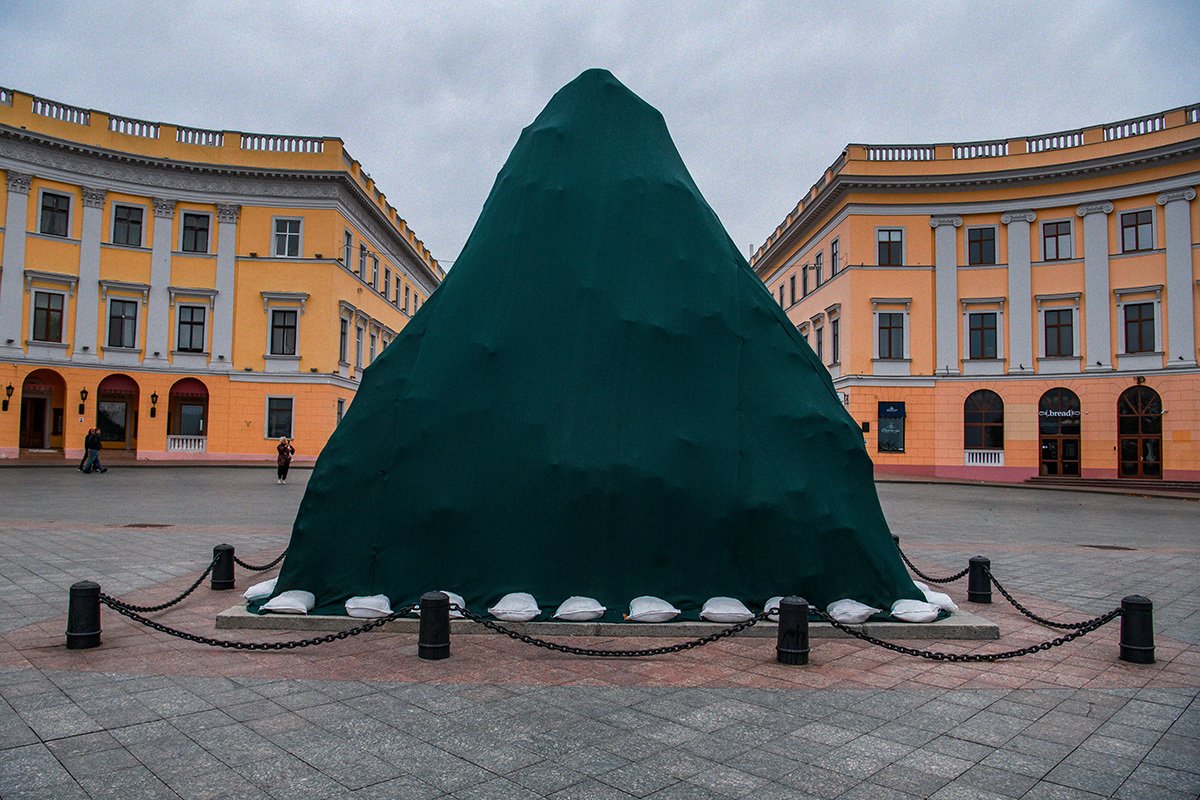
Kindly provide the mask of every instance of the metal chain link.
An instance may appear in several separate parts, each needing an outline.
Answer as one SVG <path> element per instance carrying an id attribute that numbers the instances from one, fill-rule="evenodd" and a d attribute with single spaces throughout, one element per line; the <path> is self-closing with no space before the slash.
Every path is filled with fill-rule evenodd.
<path id="1" fill-rule="evenodd" d="M 270 569 L 279 564 L 287 554 L 286 548 L 279 556 L 267 564 L 259 566 L 249 564 L 243 561 L 234 554 L 234 560 L 236 564 L 248 570 L 255 571 L 265 571 Z"/>
<path id="2" fill-rule="evenodd" d="M 154 606 L 136 606 L 115 598 L 102 594 L 102 598 L 107 597 L 115 609 L 119 606 L 132 612 L 151 613 L 164 610 L 177 604 L 194 592 L 203 582 L 213 570 L 217 559 L 214 559 L 192 585 L 181 594 L 170 601 Z"/>
<path id="3" fill-rule="evenodd" d="M 1042 625 L 1063 630 L 1077 630 L 1089 626 L 1102 617 L 1097 617 L 1086 621 L 1074 623 L 1063 623 L 1050 620 L 1036 614 L 1021 604 L 1002 586 L 989 569 L 985 567 L 985 572 L 991 582 L 1002 595 L 1023 615 Z"/>
<path id="4" fill-rule="evenodd" d="M 101 593 L 99 597 L 100 601 L 118 613 L 146 626 L 175 637 L 201 644 L 229 649 L 253 651 L 271 651 L 286 650 L 319 645 L 355 636 L 380 627 L 393 620 L 411 613 L 417 606 L 410 606 L 395 610 L 390 615 L 372 620 L 357 627 L 310 639 L 275 642 L 238 642 L 202 636 L 172 628 L 142 616 L 132 609 L 109 595 Z"/>
<path id="5" fill-rule="evenodd" d="M 955 663 L 987 663 L 1029 655 L 1065 644 L 1098 629 L 1121 615 L 1123 610 L 1119 607 L 1087 623 L 1083 627 L 1061 637 L 1016 650 L 984 654 L 964 654 L 914 649 L 875 638 L 841 623 L 819 608 L 810 607 L 816 614 L 836 628 L 854 637 L 895 652 L 936 661 L 945 661 Z"/>
<path id="6" fill-rule="evenodd" d="M 461 613 L 467 618 L 494 631 L 521 642 L 550 650 L 574 655 L 616 658 L 629 658 L 662 655 L 684 651 L 705 645 L 733 635 L 751 627 L 770 616 L 770 612 L 764 611 L 747 620 L 704 637 L 673 645 L 660 647 L 634 650 L 609 650 L 574 647 L 551 642 L 514 631 L 495 622 L 468 611 L 456 604 L 451 604 L 450 609 Z"/>
<path id="7" fill-rule="evenodd" d="M 969 571 L 969 566 L 956 574 L 943 578 L 938 578 L 927 575 L 918 568 L 912 562 L 897 544 L 897 549 L 904 563 L 919 577 L 928 582 L 940 584 L 953 582 L 967 575 Z"/>

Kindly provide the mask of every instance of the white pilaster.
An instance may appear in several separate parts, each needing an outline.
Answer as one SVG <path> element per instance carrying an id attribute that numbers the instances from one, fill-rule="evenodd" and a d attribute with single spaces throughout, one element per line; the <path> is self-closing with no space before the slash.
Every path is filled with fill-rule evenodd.
<path id="1" fill-rule="evenodd" d="M 99 276 L 103 211 L 106 192 L 100 188 L 82 187 L 83 213 L 78 284 L 76 301 L 73 360 L 94 363 L 99 360 L 97 349 Z"/>
<path id="2" fill-rule="evenodd" d="M 1193 325 L 1194 315 L 1194 292 L 1192 278 L 1190 203 L 1197 196 L 1194 188 L 1186 187 L 1157 195 L 1157 204 L 1164 206 L 1166 243 L 1167 301 L 1167 340 L 1161 347 L 1167 354 L 1166 368 L 1197 367 L 1195 334 Z"/>
<path id="3" fill-rule="evenodd" d="M 145 356 L 143 362 L 145 366 L 168 366 L 169 289 L 171 270 L 171 257 L 173 238 L 173 221 L 176 205 L 176 200 L 153 198 L 155 220 L 152 244 L 150 289 L 148 300 Z"/>
<path id="4" fill-rule="evenodd" d="M 960 373 L 960 361 L 958 341 L 957 236 L 956 231 L 962 224 L 962 217 L 955 215 L 931 216 L 930 225 L 935 229 L 935 295 L 936 317 L 936 351 L 935 372 L 939 371 L 943 374 L 955 375 Z"/>
<path id="5" fill-rule="evenodd" d="M 1037 217 L 1035 211 L 1010 211 L 1002 215 L 1001 220 L 1007 227 L 1008 255 L 1008 291 L 1009 303 L 1008 326 L 1009 353 L 1008 372 L 1022 374 L 1032 370 L 1033 361 L 1031 305 L 1032 301 L 1030 227 Z M 1025 364 L 1025 371 L 1019 368 Z"/>
<path id="6" fill-rule="evenodd" d="M 215 295 L 213 309 L 210 369 L 232 370 L 232 349 L 237 233 L 237 225 L 240 212 L 240 205 L 217 205 L 218 231 L 218 240 Z"/>
<path id="7" fill-rule="evenodd" d="M 2 274 L 0 278 L 0 357 L 11 358 L 23 355 L 24 332 L 22 328 L 24 295 L 23 278 L 25 266 L 25 244 L 26 240 L 28 196 L 30 191 L 32 176 L 27 174 L 7 171 L 7 188 L 8 192 L 5 221 L 6 232 L 2 256 Z"/>
<path id="8" fill-rule="evenodd" d="M 1110 371 L 1112 367 L 1112 347 L 1110 329 L 1110 297 L 1108 224 L 1107 215 L 1113 211 L 1112 203 L 1107 202 L 1078 206 L 1076 214 L 1083 219 L 1084 243 L 1086 348 L 1084 354 L 1085 371 Z"/>

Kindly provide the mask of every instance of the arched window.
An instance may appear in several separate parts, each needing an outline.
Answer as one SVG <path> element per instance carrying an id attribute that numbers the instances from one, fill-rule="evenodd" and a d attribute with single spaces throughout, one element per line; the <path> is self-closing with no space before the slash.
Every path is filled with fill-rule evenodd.
<path id="1" fill-rule="evenodd" d="M 1079 436 L 1081 424 L 1080 401 L 1074 392 L 1065 388 L 1053 388 L 1043 394 L 1039 402 L 1039 432 L 1044 435 Z"/>
<path id="2" fill-rule="evenodd" d="M 999 395 L 989 390 L 977 390 L 968 396 L 964 404 L 964 450 L 1003 450 L 1004 434 L 1004 421 L 1003 402 Z"/>
<path id="3" fill-rule="evenodd" d="M 1119 476 L 1131 478 L 1162 478 L 1162 421 L 1163 411 L 1161 398 L 1157 392 L 1149 387 L 1140 385 L 1129 388 L 1120 395 L 1117 406 L 1118 424 Z"/>

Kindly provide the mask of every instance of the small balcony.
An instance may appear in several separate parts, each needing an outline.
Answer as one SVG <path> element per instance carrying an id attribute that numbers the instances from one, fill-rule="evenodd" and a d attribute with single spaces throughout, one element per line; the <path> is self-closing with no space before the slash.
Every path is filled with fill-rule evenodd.
<path id="1" fill-rule="evenodd" d="M 172 452 L 195 453 L 202 453 L 206 452 L 206 436 L 202 435 L 168 435 L 167 440 L 167 451 Z"/>

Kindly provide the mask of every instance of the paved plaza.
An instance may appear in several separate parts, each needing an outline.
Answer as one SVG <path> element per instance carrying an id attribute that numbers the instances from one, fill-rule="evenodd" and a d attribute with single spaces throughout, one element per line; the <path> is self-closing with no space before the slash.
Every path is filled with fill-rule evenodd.
<path id="1" fill-rule="evenodd" d="M 265 563 L 284 548 L 309 472 L 297 469 L 287 486 L 276 486 L 273 468 L 114 468 L 105 476 L 84 476 L 69 468 L 0 469 L 0 798 L 569 798 L 861 798 L 865 800 L 1031 798 L 1195 798 L 1200 786 L 1200 502 L 1020 488 L 885 483 L 878 486 L 891 526 L 915 564 L 936 576 L 958 571 L 975 554 L 988 555 L 998 580 L 1038 613 L 1063 621 L 1087 619 L 1116 607 L 1125 594 L 1142 593 L 1154 600 L 1158 663 L 1140 667 L 1117 660 L 1117 622 L 1061 647 L 994 664 L 928 662 L 848 639 L 814 639 L 810 666 L 776 665 L 773 639 L 734 639 L 660 658 L 603 661 L 556 654 L 493 635 L 455 637 L 452 658 L 434 663 L 417 659 L 415 636 L 385 631 L 292 652 L 249 653 L 202 646 L 149 630 L 104 609 L 102 647 L 79 652 L 63 648 L 68 586 L 93 579 L 108 593 L 141 605 L 168 600 L 192 582 L 224 540 L 246 561 Z M 303 638 L 295 632 L 216 631 L 215 614 L 234 604 L 236 592 L 213 592 L 205 585 L 176 608 L 150 616 L 163 623 L 200 634 L 248 642 Z M 994 606 L 966 606 L 1001 626 L 1000 641 L 913 642 L 946 652 L 999 652 L 1060 636 L 1020 615 L 997 594 Z M 960 605 L 966 602 L 964 579 L 946 587 Z M 587 646 L 618 647 L 614 640 L 576 639 Z M 238 569 L 238 590 L 260 577 Z"/>

